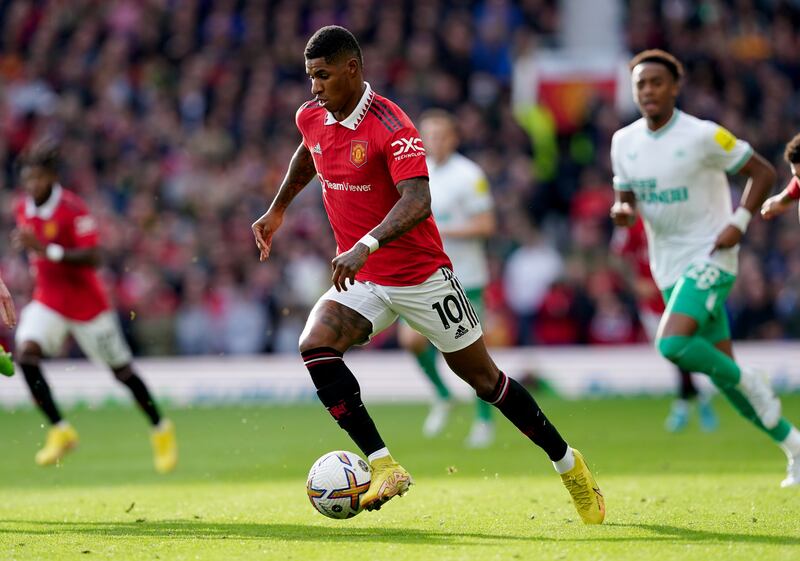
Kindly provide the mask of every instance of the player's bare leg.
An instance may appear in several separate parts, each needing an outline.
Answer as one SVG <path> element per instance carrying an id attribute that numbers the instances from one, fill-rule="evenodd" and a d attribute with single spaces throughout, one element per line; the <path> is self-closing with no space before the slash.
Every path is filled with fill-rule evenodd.
<path id="1" fill-rule="evenodd" d="M 172 471 L 176 466 L 178 457 L 174 423 L 170 420 L 162 417 L 160 412 L 145 383 L 134 371 L 132 365 L 129 363 L 111 370 L 117 380 L 128 388 L 140 408 L 147 417 L 152 426 L 151 441 L 153 452 L 155 469 L 160 473 L 166 473 Z"/>
<path id="2" fill-rule="evenodd" d="M 372 332 L 372 324 L 359 313 L 335 301 L 321 300 L 312 311 L 300 339 L 300 352 L 316 388 L 320 400 L 340 426 L 368 458 L 372 472 L 370 488 L 361 498 L 361 506 L 370 510 L 380 508 L 382 504 L 395 496 L 404 494 L 412 481 L 407 471 L 394 461 L 366 409 L 361 398 L 359 383 L 344 363 L 342 356 L 353 345 L 366 342 Z"/>
<path id="3" fill-rule="evenodd" d="M 78 445 L 79 440 L 77 432 L 62 416 L 52 396 L 51 390 L 44 377 L 41 370 L 41 362 L 45 356 L 39 344 L 32 341 L 22 343 L 18 360 L 34 402 L 51 423 L 44 447 L 38 451 L 35 457 L 36 463 L 43 466 L 55 464 L 57 462 Z"/>
<path id="4" fill-rule="evenodd" d="M 573 500 L 575 506 L 583 521 L 588 524 L 601 524 L 605 515 L 605 505 L 603 495 L 579 451 L 570 448 L 544 414 L 534 399 L 524 387 L 501 372 L 490 357 L 482 337 L 470 345 L 459 351 L 443 354 L 452 370 L 474 388 L 478 396 L 493 405 L 534 443 L 545 451 L 559 473 Z"/>

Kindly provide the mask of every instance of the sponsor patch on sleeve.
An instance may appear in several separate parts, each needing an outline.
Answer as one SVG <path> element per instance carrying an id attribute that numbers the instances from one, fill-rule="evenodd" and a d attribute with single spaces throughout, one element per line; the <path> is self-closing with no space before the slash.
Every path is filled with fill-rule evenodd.
<path id="1" fill-rule="evenodd" d="M 733 149 L 735 145 L 737 140 L 735 136 L 725 128 L 720 126 L 717 129 L 714 136 L 714 139 L 717 143 L 724 151 L 729 152 Z"/>
<path id="2" fill-rule="evenodd" d="M 475 185 L 475 189 L 476 193 L 481 195 L 485 194 L 489 192 L 489 185 L 488 180 L 484 177 L 482 177 L 476 181 Z"/>

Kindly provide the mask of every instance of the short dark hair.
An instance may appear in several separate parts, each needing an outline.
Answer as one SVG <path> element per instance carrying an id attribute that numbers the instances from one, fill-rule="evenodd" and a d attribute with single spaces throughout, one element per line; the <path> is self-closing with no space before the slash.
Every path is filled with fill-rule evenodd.
<path id="1" fill-rule="evenodd" d="M 787 163 L 794 164 L 800 163 L 800 134 L 797 134 L 787 143 L 784 154 L 784 157 Z"/>
<path id="2" fill-rule="evenodd" d="M 451 128 L 453 132 L 458 133 L 459 129 L 457 119 L 449 112 L 440 108 L 431 108 L 424 111 L 420 116 L 418 120 L 421 124 L 424 121 L 429 119 L 433 120 L 437 119 L 446 122 Z"/>
<path id="3" fill-rule="evenodd" d="M 324 58 L 325 62 L 329 64 L 339 59 L 343 56 L 348 56 L 355 57 L 358 61 L 360 66 L 364 66 L 360 47 L 355 37 L 350 31 L 343 27 L 334 25 L 330 25 L 321 28 L 315 32 L 309 40 L 304 51 L 304 55 L 306 60 L 318 58 Z"/>
<path id="4" fill-rule="evenodd" d="M 683 66 L 679 60 L 670 53 L 660 49 L 649 49 L 639 53 L 632 58 L 629 63 L 629 71 L 633 71 L 636 66 L 642 63 L 653 62 L 664 65 L 672 75 L 675 80 L 679 81 L 683 78 L 684 72 Z"/>
<path id="5" fill-rule="evenodd" d="M 25 167 L 39 167 L 54 174 L 58 174 L 60 163 L 60 158 L 58 146 L 54 142 L 45 140 L 33 144 L 22 153 L 18 160 L 18 166 L 20 170 Z"/>

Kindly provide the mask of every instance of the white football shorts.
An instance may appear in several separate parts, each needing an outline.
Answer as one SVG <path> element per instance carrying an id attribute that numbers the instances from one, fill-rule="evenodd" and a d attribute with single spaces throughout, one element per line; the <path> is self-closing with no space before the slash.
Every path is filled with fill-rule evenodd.
<path id="1" fill-rule="evenodd" d="M 111 311 L 105 311 L 88 321 L 75 321 L 67 318 L 40 302 L 33 300 L 22 309 L 15 337 L 17 348 L 27 341 L 32 341 L 38 344 L 46 356 L 51 357 L 58 356 L 62 351 L 67 335 L 71 334 L 87 357 L 94 362 L 116 368 L 122 367 L 131 362 L 132 354 L 128 345 L 124 338 L 116 315 Z"/>
<path id="2" fill-rule="evenodd" d="M 372 337 L 389 327 L 398 317 L 403 318 L 410 326 L 428 339 L 443 353 L 454 352 L 465 348 L 481 338 L 482 330 L 479 319 L 454 273 L 446 268 L 440 268 L 423 283 L 412 286 L 387 286 L 357 281 L 351 287 L 348 282 L 347 291 L 339 292 L 333 287 L 320 297 L 315 308 L 326 300 L 335 301 L 359 313 L 372 323 Z"/>

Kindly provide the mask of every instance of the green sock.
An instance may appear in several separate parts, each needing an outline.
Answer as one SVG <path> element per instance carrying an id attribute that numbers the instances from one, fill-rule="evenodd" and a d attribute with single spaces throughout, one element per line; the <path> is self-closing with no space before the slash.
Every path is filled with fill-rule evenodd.
<path id="1" fill-rule="evenodd" d="M 710 342 L 696 335 L 691 337 L 681 336 L 674 336 L 659 338 L 655 344 L 662 355 L 682 369 L 691 372 L 701 372 L 709 375 L 714 384 L 721 388 L 735 386 L 740 381 L 740 370 L 735 361 L 715 347 Z"/>
<path id="2" fill-rule="evenodd" d="M 722 387 L 718 386 L 720 390 L 739 413 L 757 427 L 769 435 L 774 441 L 779 443 L 785 440 L 791 429 L 792 425 L 786 418 L 782 417 L 776 426 L 769 430 L 761 423 L 749 401 L 735 386 Z"/>
<path id="3" fill-rule="evenodd" d="M 438 352 L 434 346 L 429 343 L 421 354 L 415 356 L 417 361 L 423 371 L 433 384 L 439 397 L 444 400 L 450 399 L 450 392 L 441 379 L 436 363 Z"/>
<path id="4" fill-rule="evenodd" d="M 481 421 L 488 422 L 492 422 L 492 406 L 487 402 L 477 397 L 476 402 L 476 418 Z"/>

